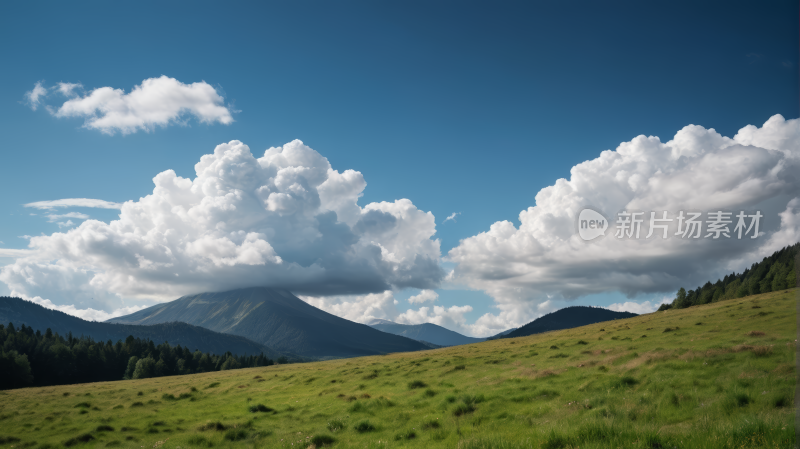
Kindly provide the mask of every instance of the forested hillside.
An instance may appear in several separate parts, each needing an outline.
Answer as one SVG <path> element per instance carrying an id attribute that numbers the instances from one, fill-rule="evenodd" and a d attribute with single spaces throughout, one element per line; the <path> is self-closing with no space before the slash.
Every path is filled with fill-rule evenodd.
<path id="1" fill-rule="evenodd" d="M 64 337 L 48 329 L 43 333 L 23 325 L 17 330 L 13 324 L 0 326 L 0 390 L 30 386 L 43 386 L 156 377 L 206 372 L 249 367 L 267 366 L 275 363 L 263 355 L 235 356 L 229 352 L 222 355 L 215 355 L 198 351 L 192 352 L 186 347 L 172 346 L 166 343 L 155 345 L 153 341 L 129 337 L 124 341 L 95 341 L 89 337 L 76 338 L 70 333 Z"/>
<path id="2" fill-rule="evenodd" d="M 800 243 L 791 246 L 785 247 L 740 273 L 732 273 L 714 283 L 708 282 L 702 286 L 687 292 L 684 288 L 680 288 L 671 304 L 663 304 L 658 310 L 666 310 L 672 308 L 680 309 L 695 305 L 706 304 L 724 300 L 740 298 L 747 296 L 784 290 L 797 286 L 795 260 L 800 249 Z"/>
<path id="3" fill-rule="evenodd" d="M 619 312 L 597 307 L 577 306 L 571 306 L 556 311 L 543 316 L 515 330 L 504 335 L 499 336 L 496 338 L 514 338 L 552 331 L 573 328 L 606 321 L 635 317 L 637 314 L 629 312 Z"/>
<path id="4" fill-rule="evenodd" d="M 197 350 L 221 355 L 227 352 L 238 355 L 251 355 L 263 353 L 268 357 L 275 359 L 287 354 L 280 353 L 270 348 L 240 336 L 219 333 L 202 327 L 180 322 L 169 322 L 146 326 L 140 325 L 104 323 L 89 321 L 18 298 L 0 297 L 0 324 L 14 323 L 18 326 L 24 324 L 42 332 L 49 329 L 62 335 L 72 334 L 76 336 L 86 336 L 98 341 L 110 341 L 124 340 L 129 336 L 159 343 L 168 342 L 174 346 L 180 345 L 187 347 L 192 351 Z"/>

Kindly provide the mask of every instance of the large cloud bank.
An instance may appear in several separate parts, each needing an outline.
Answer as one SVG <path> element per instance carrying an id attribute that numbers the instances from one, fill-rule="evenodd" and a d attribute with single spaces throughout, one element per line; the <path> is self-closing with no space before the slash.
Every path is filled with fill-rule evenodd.
<path id="1" fill-rule="evenodd" d="M 776 250 L 800 241 L 800 121 L 773 116 L 762 127 L 746 126 L 730 139 L 702 126 L 688 125 L 666 143 L 655 137 L 637 137 L 572 168 L 570 179 L 561 179 L 538 192 L 535 205 L 519 213 L 519 225 L 508 221 L 494 223 L 487 231 L 463 240 L 446 255 L 456 268 L 444 278 L 433 214 L 420 211 L 408 200 L 357 205 L 366 183 L 360 172 L 333 170 L 326 159 L 297 140 L 255 159 L 246 145 L 236 141 L 221 145 L 197 163 L 195 179 L 180 178 L 172 170 L 157 174 L 152 195 L 121 205 L 83 198 L 32 203 L 26 206 L 48 211 L 79 206 L 121 208 L 120 219 L 107 224 L 90 219 L 68 232 L 30 238 L 30 251 L 0 249 L 0 257 L 17 257 L 15 263 L 0 269 L 0 278 L 14 294 L 82 316 L 97 317 L 134 304 L 121 299 L 170 300 L 187 293 L 261 285 L 287 288 L 318 308 L 361 323 L 377 318 L 410 324 L 432 322 L 470 335 L 485 336 L 526 323 L 586 295 L 621 291 L 633 299 L 638 295 L 660 293 L 638 301 L 631 300 L 611 305 L 609 309 L 650 312 L 681 286 L 691 288 L 733 270 L 740 270 Z M 675 219 L 680 211 L 701 212 L 705 236 L 709 212 L 762 212 L 757 238 L 688 239 L 676 235 L 677 221 L 670 222 L 667 240 L 657 231 L 649 239 L 649 211 Z M 436 287 L 481 289 L 494 299 L 497 313 L 487 313 L 471 324 L 466 320 L 472 305 L 440 305 Z M 606 235 L 588 243 L 577 232 L 577 216 L 587 205 L 600 212 L 612 223 Z M 619 211 L 645 212 L 640 239 L 615 239 L 615 220 Z M 423 290 L 407 300 L 410 308 L 400 307 L 394 293 L 407 287 Z M 46 215 L 52 220 L 83 217 L 59 212 Z"/>
<path id="2" fill-rule="evenodd" d="M 357 202 L 367 184 L 361 173 L 351 170 L 336 172 L 325 157 L 296 140 L 281 147 L 268 149 L 260 159 L 253 156 L 246 145 L 236 140 L 216 147 L 213 154 L 203 156 L 195 168 L 195 179 L 180 178 L 172 169 L 155 176 L 153 194 L 121 205 L 120 219 L 107 223 L 90 219 L 67 232 L 31 238 L 27 255 L 0 269 L 0 278 L 15 294 L 28 298 L 42 297 L 57 303 L 78 303 L 80 307 L 110 310 L 126 305 L 119 298 L 170 300 L 185 294 L 253 286 L 274 286 L 309 295 L 363 294 L 410 287 L 423 289 L 437 287 L 443 276 L 433 214 L 420 211 L 407 199 L 358 206 Z M 59 206 L 57 202 L 40 206 Z"/>
<path id="3" fill-rule="evenodd" d="M 541 306 L 551 300 L 565 300 L 595 293 L 620 291 L 630 296 L 645 293 L 673 291 L 680 285 L 690 288 L 733 269 L 739 270 L 780 248 L 800 240 L 800 119 L 788 120 L 776 114 L 760 128 L 751 125 L 740 130 L 733 138 L 723 137 L 712 129 L 691 125 L 680 130 L 673 139 L 665 143 L 655 137 L 640 136 L 619 145 L 615 151 L 605 151 L 597 158 L 572 167 L 570 180 L 560 179 L 552 186 L 542 189 L 536 196 L 536 204 L 519 214 L 519 227 L 509 221 L 495 222 L 488 231 L 461 241 L 447 256 L 458 265 L 448 279 L 486 292 L 495 299 L 500 313 L 482 316 L 474 326 L 483 333 L 525 323 L 541 314 Z M 677 222 L 671 222 L 668 239 L 662 239 L 660 230 L 648 239 L 650 212 L 667 212 L 673 220 L 681 210 L 702 212 L 702 221 L 708 220 L 707 212 L 722 210 L 734 213 L 761 211 L 760 231 L 764 234 L 757 238 L 685 239 L 675 235 Z M 591 242 L 582 241 L 576 230 L 578 213 L 587 205 L 602 213 L 612 223 L 605 236 Z M 615 238 L 615 222 L 619 211 L 645 211 L 641 239 Z M 734 216 L 730 231 L 738 223 Z"/>

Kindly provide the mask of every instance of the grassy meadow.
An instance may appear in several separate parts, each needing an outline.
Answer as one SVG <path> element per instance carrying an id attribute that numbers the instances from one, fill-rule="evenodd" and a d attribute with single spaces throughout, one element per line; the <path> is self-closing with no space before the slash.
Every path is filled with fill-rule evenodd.
<path id="1" fill-rule="evenodd" d="M 796 314 L 796 289 L 788 290 L 532 336 L 418 352 L 140 380 L 0 391 L 0 447 L 24 448 L 222 448 L 231 447 L 302 448 L 328 446 L 338 448 L 623 448 L 789 448 L 795 445 L 794 415 Z"/>

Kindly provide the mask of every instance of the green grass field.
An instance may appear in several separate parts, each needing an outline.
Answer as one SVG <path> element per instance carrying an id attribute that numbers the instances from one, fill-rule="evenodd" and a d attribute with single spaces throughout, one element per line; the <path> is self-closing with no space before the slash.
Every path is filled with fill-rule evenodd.
<path id="1" fill-rule="evenodd" d="M 532 336 L 429 351 L 151 379 L 15 390 L 0 393 L 0 447 L 148 448 L 233 447 L 302 448 L 328 446 L 340 448 L 444 447 L 461 448 L 789 448 L 795 445 L 794 413 L 796 314 L 796 289 Z"/>

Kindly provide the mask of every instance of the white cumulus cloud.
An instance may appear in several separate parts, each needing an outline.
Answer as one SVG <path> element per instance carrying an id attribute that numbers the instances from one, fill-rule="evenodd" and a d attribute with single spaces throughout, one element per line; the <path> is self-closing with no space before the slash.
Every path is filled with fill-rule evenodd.
<path id="1" fill-rule="evenodd" d="M 432 323 L 469 336 L 473 335 L 486 336 L 491 334 L 485 332 L 481 333 L 482 329 L 468 324 L 465 315 L 474 309 L 469 305 L 444 307 L 440 306 L 423 306 L 418 309 L 410 309 L 401 313 L 397 308 L 398 301 L 394 297 L 394 292 L 388 291 L 373 294 L 324 297 L 300 296 L 301 299 L 314 306 L 330 313 L 352 321 L 366 324 L 376 319 L 390 320 L 400 324 L 415 324 Z M 431 296 L 431 293 L 438 298 L 438 294 L 429 290 L 425 290 L 420 295 Z"/>
<path id="2" fill-rule="evenodd" d="M 123 90 L 110 87 L 102 87 L 94 89 L 82 96 L 75 92 L 83 87 L 79 84 L 60 83 L 53 88 L 70 98 L 57 108 L 51 109 L 56 117 L 85 117 L 84 127 L 97 130 L 107 134 L 118 132 L 125 134 L 134 133 L 141 130 L 150 132 L 159 126 L 163 127 L 177 123 L 184 123 L 189 115 L 204 123 L 216 123 L 229 124 L 233 122 L 231 111 L 224 103 L 224 98 L 210 85 L 204 81 L 187 84 L 166 76 L 146 79 L 127 93 Z M 39 98 L 48 91 L 37 82 L 36 88 L 25 96 L 34 111 L 39 103 Z"/>
<path id="3" fill-rule="evenodd" d="M 408 302 L 412 304 L 428 302 L 428 301 L 432 302 L 437 300 L 439 296 L 435 291 L 431 290 L 422 290 L 419 294 L 412 296 L 408 298 Z"/>
<path id="4" fill-rule="evenodd" d="M 623 303 L 615 303 L 608 306 L 606 308 L 613 311 L 622 312 L 630 312 L 638 314 L 643 314 L 655 312 L 661 304 L 667 303 L 671 303 L 673 299 L 672 297 L 665 297 L 659 301 L 643 301 L 639 302 L 635 301 L 627 301 Z"/>
<path id="5" fill-rule="evenodd" d="M 30 238 L 29 249 L 14 263 L 0 268 L 0 281 L 29 298 L 39 296 L 60 304 L 82 301 L 78 307 L 109 311 L 121 307 L 130 300 L 171 300 L 185 294 L 255 286 L 279 287 L 310 296 L 379 294 L 387 290 L 409 288 L 429 289 L 437 286 L 445 274 L 439 265 L 441 255 L 432 213 L 420 211 L 408 199 L 357 205 L 366 184 L 362 174 L 351 170 L 335 171 L 323 156 L 297 140 L 283 146 L 269 149 L 257 159 L 242 142 L 234 141 L 217 146 L 212 154 L 204 155 L 195 166 L 196 178 L 181 178 L 170 169 L 155 176 L 153 193 L 135 201 L 123 202 L 118 219 L 107 223 L 90 219 L 67 231 Z M 86 201 L 64 200 L 28 204 L 41 209 L 91 204 Z"/>
<path id="6" fill-rule="evenodd" d="M 448 253 L 448 260 L 457 264 L 450 281 L 484 291 L 495 299 L 498 313 L 483 315 L 475 324 L 497 329 L 522 325 L 541 315 L 538 306 L 554 299 L 570 299 L 595 293 L 619 291 L 631 297 L 644 293 L 673 292 L 680 286 L 690 288 L 734 270 L 740 271 L 775 250 L 800 240 L 800 136 L 800 119 L 787 120 L 776 114 L 761 127 L 747 126 L 731 138 L 697 125 L 685 126 L 667 143 L 656 137 L 639 136 L 572 168 L 570 179 L 560 179 L 537 193 L 535 205 L 520 212 L 518 225 L 509 221 L 495 222 L 487 231 L 463 240 Z M 662 239 L 660 230 L 648 239 L 650 211 L 662 216 L 663 210 L 674 220 L 680 211 L 700 212 L 702 220 L 707 221 L 709 212 L 724 211 L 733 212 L 732 232 L 736 223 L 735 215 L 742 211 L 762 213 L 759 238 L 712 238 L 689 239 L 676 236 L 677 220 L 669 223 L 668 239 Z M 582 241 L 577 232 L 577 215 L 587 206 L 602 213 L 611 224 L 605 236 L 590 242 Z M 616 215 L 622 211 L 645 212 L 640 239 L 615 238 Z M 642 310 L 658 305 L 636 306 L 627 303 L 616 307 L 638 307 Z M 703 235 L 708 233 L 704 222 Z"/>

